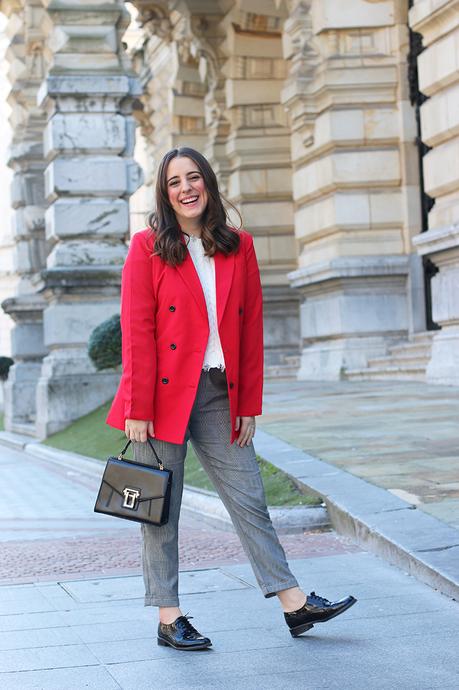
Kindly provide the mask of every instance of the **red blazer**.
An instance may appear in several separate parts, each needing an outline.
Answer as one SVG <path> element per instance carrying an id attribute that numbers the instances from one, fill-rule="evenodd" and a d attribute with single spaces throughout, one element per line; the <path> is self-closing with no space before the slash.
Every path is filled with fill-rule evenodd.
<path id="1" fill-rule="evenodd" d="M 122 357 L 123 371 L 119 387 L 106 420 L 106 424 L 125 431 L 125 419 L 152 420 L 156 439 L 182 444 L 196 394 L 209 334 L 206 303 L 199 278 L 190 255 L 178 267 L 171 267 L 156 256 L 152 256 L 153 242 L 150 230 L 143 230 L 133 235 L 122 273 L 121 303 Z M 231 421 L 230 444 L 239 436 L 234 427 L 236 416 L 256 416 L 262 413 L 263 365 L 263 335 L 262 292 L 258 266 L 251 234 L 239 230 L 241 240 L 239 252 L 227 256 L 217 251 L 215 258 L 217 316 L 219 333 L 225 361 Z"/>

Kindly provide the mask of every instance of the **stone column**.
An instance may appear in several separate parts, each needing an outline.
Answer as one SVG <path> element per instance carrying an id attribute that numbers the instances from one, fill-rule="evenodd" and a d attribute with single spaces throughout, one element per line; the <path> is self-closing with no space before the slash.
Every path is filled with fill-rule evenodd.
<path id="1" fill-rule="evenodd" d="M 440 271 L 431 279 L 433 319 L 441 326 L 441 330 L 434 334 L 431 359 L 427 367 L 426 378 L 428 382 L 442 384 L 459 385 L 459 48 L 459 2 L 455 0 L 439 0 L 435 2 L 414 1 L 409 17 L 411 28 L 422 35 L 424 50 L 418 58 L 419 88 L 429 98 L 421 107 L 421 128 L 423 140 L 431 149 L 424 158 L 424 175 L 426 192 L 436 201 L 429 214 L 428 231 L 417 236 L 412 240 L 420 255 L 429 257 Z"/>
<path id="2" fill-rule="evenodd" d="M 226 77 L 224 70 L 226 59 L 224 48 L 227 34 L 226 30 L 225 11 L 219 4 L 215 3 L 202 14 L 193 14 L 191 18 L 191 27 L 196 53 L 199 57 L 200 74 L 206 89 L 204 101 L 204 112 L 207 137 L 203 151 L 217 175 L 221 191 L 227 196 L 228 190 L 228 179 L 230 172 L 230 164 L 227 152 L 227 142 L 230 129 L 230 124 L 226 107 Z"/>
<path id="3" fill-rule="evenodd" d="M 145 216 L 154 209 L 154 187 L 158 163 L 167 151 L 177 146 L 188 145 L 204 151 L 208 137 L 205 120 L 206 84 L 202 74 L 201 56 L 194 33 L 194 26 L 201 18 L 193 16 L 184 0 L 178 3 L 172 0 L 135 0 L 133 4 L 138 12 L 136 20 L 142 28 L 144 39 L 142 45 L 131 50 L 136 72 L 143 87 L 143 94 L 141 98 L 142 109 L 135 112 L 141 126 L 143 155 L 145 162 L 145 184 L 138 194 L 142 201 Z M 210 7 L 210 16 L 217 8 Z"/>
<path id="4" fill-rule="evenodd" d="M 282 55 L 282 26 L 287 10 L 277 7 L 276 0 L 258 0 L 254 2 L 214 3 L 136 0 L 140 21 L 148 37 L 137 59 L 146 86 L 142 119 L 151 161 L 157 162 L 166 150 L 176 145 L 191 144 L 206 154 L 218 175 L 222 191 L 241 210 L 246 228 L 254 235 L 257 254 L 260 262 L 264 289 L 266 364 L 279 364 L 286 355 L 298 354 L 299 340 L 298 297 L 288 284 L 285 273 L 296 266 L 296 245 L 293 233 L 289 128 L 286 113 L 280 102 L 280 92 L 285 76 L 285 65 Z"/>
<path id="5" fill-rule="evenodd" d="M 10 91 L 10 84 L 7 78 L 8 65 L 5 56 L 10 42 L 5 32 L 8 21 L 6 16 L 0 13 L 0 120 L 3 124 L 0 142 L 0 188 L 6 190 L 10 189 L 13 173 L 7 163 L 9 156 L 10 145 L 12 136 L 12 128 L 6 124 L 10 113 L 10 107 L 7 102 L 8 95 Z M 8 194 L 2 194 L 0 198 L 0 215 L 2 222 L 0 229 L 0 304 L 5 298 L 10 297 L 15 287 L 16 279 L 13 267 L 13 258 L 14 242 L 12 232 L 12 211 L 10 199 Z M 11 354 L 11 332 L 14 325 L 10 317 L 0 309 L 0 352 L 7 356 Z M 4 410 L 3 386 L 0 386 L 0 410 Z"/>
<path id="6" fill-rule="evenodd" d="M 13 210 L 12 234 L 14 243 L 13 257 L 16 285 L 11 287 L 14 295 L 2 301 L 2 308 L 13 320 L 15 324 L 11 333 L 11 353 L 16 364 L 10 369 L 8 381 L 5 385 L 5 428 L 9 431 L 34 435 L 36 411 L 35 391 L 41 368 L 41 361 L 46 352 L 43 340 L 42 312 L 46 302 L 37 291 L 40 270 L 44 267 L 46 258 L 44 211 L 45 201 L 44 196 L 43 173 L 45 166 L 42 139 L 46 120 L 44 111 L 36 103 L 37 92 L 45 72 L 43 49 L 43 27 L 45 12 L 40 0 L 10 0 L 2 2 L 2 10 L 9 17 L 6 32 L 10 41 L 6 56 L 9 65 L 8 76 L 11 86 L 8 102 L 12 110 L 10 118 L 13 133 L 8 164 L 14 173 L 11 191 L 11 202 Z"/>
<path id="7" fill-rule="evenodd" d="M 417 164 L 415 117 L 408 100 L 406 66 L 408 47 L 407 9 L 393 0 L 349 0 L 344 4 L 339 0 L 293 0 L 285 26 L 284 49 L 290 68 L 282 98 L 290 113 L 292 132 L 293 192 L 295 204 L 295 232 L 300 248 L 298 268 L 288 276 L 302 299 L 301 314 L 302 358 L 299 377 L 305 379 L 338 379 L 350 368 L 366 366 L 367 358 L 385 354 L 387 344 L 406 336 L 414 323 L 422 328 L 422 318 L 410 312 L 417 301 L 409 296 L 410 290 L 419 298 L 419 260 L 410 258 L 410 239 L 420 226 L 419 190 L 416 176 Z"/>
<path id="8" fill-rule="evenodd" d="M 121 40 L 129 19 L 123 2 L 116 0 L 70 4 L 56 0 L 44 0 L 48 10 L 45 47 L 50 69 L 40 90 L 39 101 L 46 109 L 48 118 L 44 146 L 47 165 L 45 173 L 45 194 L 49 206 L 46 212 L 46 236 L 51 249 L 42 276 L 41 293 L 48 303 L 44 313 L 44 335 L 49 354 L 44 360 L 37 390 L 37 436 L 43 437 L 55 432 L 103 403 L 114 393 L 118 378 L 115 372 L 96 372 L 87 354 L 88 337 L 94 327 L 119 310 L 120 273 L 126 252 L 125 239 L 128 234 L 128 197 L 139 185 L 141 177 L 139 166 L 132 159 L 134 140 L 134 122 L 131 114 L 133 97 L 139 95 L 140 90 L 123 49 Z"/>
<path id="9" fill-rule="evenodd" d="M 283 364 L 288 355 L 299 355 L 299 340 L 298 295 L 290 289 L 286 274 L 297 265 L 297 247 L 294 236 L 291 177 L 290 134 L 286 112 L 280 102 L 280 95 L 286 74 L 286 67 L 282 52 L 282 28 L 287 15 L 285 6 L 270 0 L 251 2 L 237 0 L 222 22 L 227 36 L 223 49 L 227 59 L 223 67 L 226 78 L 226 115 L 230 123 L 226 149 L 229 160 L 228 196 L 239 207 L 246 227 L 253 235 L 261 270 L 264 298 L 265 326 L 265 360 L 268 365 Z"/>

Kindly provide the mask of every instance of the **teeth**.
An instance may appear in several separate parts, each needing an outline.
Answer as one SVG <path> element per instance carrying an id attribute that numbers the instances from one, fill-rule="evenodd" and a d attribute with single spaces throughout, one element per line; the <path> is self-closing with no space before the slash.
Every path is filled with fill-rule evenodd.
<path id="1" fill-rule="evenodd" d="M 197 195 L 196 197 L 194 197 L 183 200 L 182 201 L 181 203 L 186 204 L 191 203 L 197 200 L 198 199 Z"/>

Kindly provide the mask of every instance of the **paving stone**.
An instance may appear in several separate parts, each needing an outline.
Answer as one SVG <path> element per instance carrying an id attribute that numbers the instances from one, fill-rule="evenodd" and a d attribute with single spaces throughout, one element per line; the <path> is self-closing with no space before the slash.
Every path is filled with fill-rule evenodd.
<path id="1" fill-rule="evenodd" d="M 2 601 L 0 604 L 0 614 L 3 615 L 21 613 L 26 613 L 45 612 L 54 608 L 46 598 L 40 596 L 38 592 L 33 596 L 18 597 L 16 600 Z"/>
<path id="2" fill-rule="evenodd" d="M 459 623 L 457 615 L 451 615 L 451 611 L 433 611 L 395 615 L 367 616 L 357 614 L 356 605 L 342 616 L 329 622 L 331 625 L 319 624 L 314 627 L 314 635 L 330 638 L 331 642 L 338 642 L 344 631 L 350 638 L 362 638 L 366 640 L 382 640 L 384 645 L 388 638 L 395 640 L 399 638 L 404 638 L 399 644 L 405 645 L 407 640 L 411 645 L 411 638 L 418 637 L 416 645 L 422 649 L 424 645 L 423 638 L 427 635 L 451 638 L 447 643 L 447 652 L 449 656 L 451 669 L 457 672 L 459 668 L 455 643 L 457 638 L 456 633 Z"/>
<path id="3" fill-rule="evenodd" d="M 120 686 L 113 678 L 107 670 L 100 666 L 92 667 L 85 666 L 61 669 L 52 669 L 15 673 L 0 674 L 0 680 L 3 690 L 81 690 L 120 690 Z"/>
<path id="4" fill-rule="evenodd" d="M 401 646 L 398 640 L 384 642 L 380 639 L 374 641 L 342 635 L 338 641 L 335 637 L 332 644 L 323 645 L 323 638 L 309 636 L 290 641 L 289 645 L 269 654 L 261 650 L 230 652 L 216 654 L 211 651 L 200 655 L 194 662 L 193 674 L 187 673 L 187 662 L 180 660 L 171 667 L 167 659 L 109 666 L 110 671 L 125 690 L 136 687 L 146 688 L 145 678 L 154 676 L 158 683 L 170 682 L 173 687 L 186 688 L 186 682 L 191 680 L 193 688 L 211 680 L 219 687 L 218 683 L 244 688 L 248 680 L 259 684 L 259 688 L 271 688 L 272 679 L 284 678 L 284 669 L 302 672 L 306 688 L 319 688 L 338 687 L 355 688 L 365 678 L 366 687 L 374 687 L 373 681 L 381 688 L 405 687 L 419 688 L 440 687 L 441 683 L 454 682 L 457 670 L 444 664 L 450 656 L 444 637 L 425 654 L 419 648 L 418 639 L 412 645 L 407 641 Z M 367 664 L 371 654 L 371 665 Z"/>
<path id="5" fill-rule="evenodd" d="M 101 664 L 108 664 L 131 663 L 141 661 L 156 659 L 163 659 L 170 654 L 167 648 L 157 645 L 156 637 L 153 633 L 153 626 L 151 626 L 150 634 L 144 637 L 135 639 L 126 639 L 119 641 L 111 641 L 89 643 L 88 647 L 97 658 Z"/>
<path id="6" fill-rule="evenodd" d="M 206 664 L 204 672 L 201 667 L 206 657 L 217 657 L 212 650 L 205 650 L 194 653 L 193 660 L 178 659 L 175 650 L 169 649 L 164 659 L 135 662 L 124 664 L 115 664 L 108 667 L 110 673 L 117 681 L 123 690 L 152 690 L 152 679 L 154 679 L 155 688 L 168 687 L 176 689 L 205 690 L 221 690 L 228 687 L 237 688 L 233 674 L 229 677 L 220 674 L 216 671 L 210 671 Z M 190 667 L 193 663 L 192 672 Z"/>
<path id="7" fill-rule="evenodd" d="M 156 625 L 152 625 L 149 635 L 143 638 L 109 642 L 89 643 L 88 647 L 102 663 L 109 664 L 147 660 L 170 658 L 170 649 L 157 645 L 156 632 Z M 262 635 L 253 628 L 245 629 L 241 628 L 228 630 L 212 631 L 212 642 L 219 653 L 260 649 L 273 650 L 290 644 L 288 637 L 279 623 L 277 630 L 270 627 L 269 632 L 264 625 Z"/>
<path id="8" fill-rule="evenodd" d="M 79 645 L 64 645 L 57 648 L 53 646 L 45 647 L 36 647 L 24 649 L 16 649 L 5 651 L 0 651 L 0 668 L 2 672 L 36 670 L 62 667 L 98 665 L 98 660 L 90 651 L 86 645 L 81 644 Z"/>
<path id="9" fill-rule="evenodd" d="M 116 621 L 102 623 L 98 622 L 94 622 L 90 624 L 82 624 L 74 625 L 72 629 L 81 641 L 87 644 L 92 643 L 116 642 L 135 639 L 150 639 L 157 625 L 157 618 L 156 613 L 151 612 L 150 616 L 141 618 L 137 616 L 129 621 Z"/>
<path id="10" fill-rule="evenodd" d="M 455 546 L 450 548 L 430 551 L 429 554 L 429 563 L 433 566 L 440 572 L 446 569 L 451 570 L 459 574 L 459 546 Z"/>
<path id="11" fill-rule="evenodd" d="M 6 601 L 15 600 L 19 596 L 24 597 L 30 597 L 34 598 L 39 596 L 35 587 L 32 583 L 28 585 L 16 585 L 11 587 L 7 586 L 0 587 L 0 604 Z"/>
<path id="12" fill-rule="evenodd" d="M 257 421 L 256 445 L 260 428 L 305 451 L 309 459 L 315 457 L 349 471 L 378 485 L 387 486 L 387 477 L 391 476 L 390 487 L 406 489 L 415 486 L 417 479 L 431 479 L 433 497 L 429 497 L 429 505 L 421 501 L 420 509 L 444 502 L 440 484 L 449 476 L 451 481 L 457 480 L 457 449 L 459 445 L 459 432 L 457 422 L 459 387 L 427 385 L 421 382 L 354 382 L 346 381 L 332 382 L 270 381 L 265 383 L 263 414 Z M 435 514 L 444 521 L 456 525 L 459 521 L 459 501 L 444 511 L 439 510 Z M 288 464 L 289 453 L 282 454 Z M 315 470 L 311 464 L 311 477 Z M 445 479 L 440 475 L 445 471 Z"/>
<path id="13" fill-rule="evenodd" d="M 450 520 L 452 514 L 457 512 L 459 501 L 458 499 L 443 499 L 442 503 L 434 503 L 432 504 L 428 503 L 424 504 L 423 509 L 424 511 L 440 520 L 446 521 L 457 529 L 457 525 L 459 524 L 459 520 L 456 522 Z"/>
<path id="14" fill-rule="evenodd" d="M 57 628 L 43 628 L 37 629 L 6 632 L 0 632 L 0 650 L 27 649 L 35 647 L 55 647 L 63 645 L 79 644 L 83 641 L 77 630 L 63 627 Z"/>
<path id="15" fill-rule="evenodd" d="M 43 628 L 58 628 L 70 626 L 98 623 L 108 623 L 130 621 L 135 614 L 141 619 L 148 620 L 151 615 L 148 611 L 148 607 L 117 605 L 112 604 L 108 605 L 94 605 L 86 608 L 82 605 L 71 609 L 63 608 L 62 610 L 43 613 L 37 613 L 0 616 L 0 632 L 5 632 L 17 630 L 31 630 Z"/>
<path id="16" fill-rule="evenodd" d="M 4 615 L 0 615 L 0 632 L 2 632 L 37 629 L 44 627 L 59 627 L 67 626 L 60 611 L 49 611 L 45 613 L 28 613 Z"/>
<path id="17" fill-rule="evenodd" d="M 61 586 L 77 601 L 82 603 L 103 602 L 115 600 L 144 599 L 144 590 L 143 577 L 136 577 L 109 578 L 94 580 L 83 580 L 63 583 Z M 230 589 L 239 589 L 250 586 L 239 579 L 226 574 L 219 569 L 208 569 L 181 573 L 179 581 L 179 594 L 190 594 L 200 592 L 224 591 Z"/>
<path id="18" fill-rule="evenodd" d="M 402 510 L 404 511 L 383 512 L 367 517 L 368 525 L 373 525 L 383 532 L 390 534 L 393 540 L 404 544 L 406 548 L 416 552 L 427 552 L 427 550 L 459 545 L 459 533 L 451 527 L 417 510 Z"/>

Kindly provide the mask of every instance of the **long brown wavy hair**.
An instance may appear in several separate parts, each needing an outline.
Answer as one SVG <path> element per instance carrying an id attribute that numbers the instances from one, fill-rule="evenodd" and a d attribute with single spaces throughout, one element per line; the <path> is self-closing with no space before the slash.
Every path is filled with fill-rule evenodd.
<path id="1" fill-rule="evenodd" d="M 155 194 L 156 200 L 156 209 L 148 216 L 148 223 L 154 242 L 154 254 L 160 256 L 162 260 L 175 267 L 186 259 L 187 249 L 182 240 L 182 234 L 174 211 L 169 201 L 167 186 L 167 169 L 171 160 L 177 157 L 187 157 L 194 161 L 202 175 L 208 196 L 208 203 L 201 217 L 202 229 L 201 238 L 206 255 L 212 256 L 219 250 L 226 255 L 237 252 L 240 244 L 240 236 L 238 230 L 229 225 L 227 212 L 224 207 L 216 176 L 206 158 L 199 152 L 192 148 L 184 146 L 179 148 L 175 148 L 166 153 L 160 163 L 158 171 Z M 225 199 L 226 204 L 234 209 L 242 223 L 241 217 L 237 209 Z"/>

